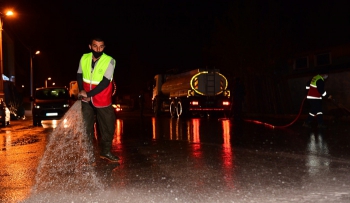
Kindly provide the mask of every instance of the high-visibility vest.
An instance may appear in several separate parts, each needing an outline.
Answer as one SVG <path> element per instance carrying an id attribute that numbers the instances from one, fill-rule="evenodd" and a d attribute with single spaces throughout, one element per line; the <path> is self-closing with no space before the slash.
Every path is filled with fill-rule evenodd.
<path id="1" fill-rule="evenodd" d="M 92 61 L 92 53 L 88 53 L 83 55 L 80 61 L 82 69 L 83 83 L 83 87 L 86 92 L 88 92 L 95 88 L 103 79 L 105 73 L 110 63 L 113 58 L 103 53 L 99 60 L 97 61 L 93 70 L 93 72 L 91 67 Z M 112 80 L 114 78 L 110 78 L 110 83 L 107 88 L 106 88 L 91 98 L 91 101 L 95 107 L 104 107 L 108 106 L 112 104 L 112 93 L 113 89 Z"/>
<path id="2" fill-rule="evenodd" d="M 323 77 L 319 75 L 317 75 L 313 77 L 310 83 L 310 86 L 307 86 L 308 91 L 307 98 L 308 99 L 322 99 L 322 96 L 326 96 L 326 91 L 325 91 L 321 93 L 318 91 L 317 86 L 317 81 L 320 80 L 324 81 Z"/>

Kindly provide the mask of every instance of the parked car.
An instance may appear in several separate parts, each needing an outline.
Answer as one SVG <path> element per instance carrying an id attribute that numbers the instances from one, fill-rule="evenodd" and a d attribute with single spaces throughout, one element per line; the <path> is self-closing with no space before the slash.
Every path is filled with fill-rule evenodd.
<path id="1" fill-rule="evenodd" d="M 0 100 L 0 124 L 1 122 L 2 126 L 6 126 L 10 124 L 10 118 L 11 116 L 10 111 L 6 105 L 6 103 L 2 100 Z"/>
<path id="2" fill-rule="evenodd" d="M 57 120 L 61 119 L 64 115 L 70 108 L 69 96 L 69 92 L 67 88 L 63 87 L 49 87 L 45 88 L 37 88 L 35 92 L 34 98 L 31 98 L 33 102 L 32 114 L 33 118 L 33 125 L 36 126 L 41 125 L 41 120 Z"/>

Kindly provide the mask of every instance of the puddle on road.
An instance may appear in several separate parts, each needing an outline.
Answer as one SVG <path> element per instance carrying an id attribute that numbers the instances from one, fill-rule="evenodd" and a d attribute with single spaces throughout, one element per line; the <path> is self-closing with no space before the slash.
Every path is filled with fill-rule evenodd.
<path id="1" fill-rule="evenodd" d="M 93 191 L 104 187 L 97 176 L 92 164 L 94 160 L 92 144 L 88 140 L 85 135 L 81 111 L 81 102 L 77 101 L 65 115 L 62 120 L 49 136 L 49 140 L 42 158 L 39 164 L 35 180 L 35 184 L 31 191 L 34 196 L 39 196 L 42 194 L 47 194 L 61 192 L 66 192 Z"/>
<path id="2" fill-rule="evenodd" d="M 38 136 L 34 135 L 32 136 L 27 136 L 18 138 L 12 141 L 11 146 L 16 146 L 23 145 L 32 144 L 38 142 L 40 140 Z"/>
<path id="3" fill-rule="evenodd" d="M 4 134 L 2 136 L 0 140 L 1 151 L 6 151 L 10 149 L 12 147 L 27 145 L 36 143 L 40 141 L 41 140 L 40 136 L 37 135 L 39 134 L 33 134 L 33 132 L 31 131 L 23 131 L 19 133 L 15 133 L 9 130 Z"/>

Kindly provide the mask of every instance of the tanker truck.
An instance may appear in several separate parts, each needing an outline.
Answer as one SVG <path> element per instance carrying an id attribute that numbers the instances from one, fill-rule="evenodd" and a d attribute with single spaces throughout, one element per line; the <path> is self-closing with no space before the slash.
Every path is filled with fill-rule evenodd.
<path id="1" fill-rule="evenodd" d="M 171 117 L 175 117 L 195 115 L 204 116 L 213 114 L 218 115 L 218 113 L 226 116 L 230 114 L 231 105 L 230 92 L 227 88 L 228 86 L 228 82 L 225 76 L 220 73 L 219 69 L 195 69 L 193 70 L 176 74 L 161 74 L 155 75 L 153 85 L 152 107 L 153 113 L 157 116 L 162 113 L 166 112 L 170 113 Z"/>

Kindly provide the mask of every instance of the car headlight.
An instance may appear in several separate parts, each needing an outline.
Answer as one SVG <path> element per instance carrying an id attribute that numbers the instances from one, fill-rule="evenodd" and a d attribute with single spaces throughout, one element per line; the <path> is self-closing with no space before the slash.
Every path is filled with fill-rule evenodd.
<path id="1" fill-rule="evenodd" d="M 39 105 L 35 105 L 34 108 L 39 109 L 41 107 Z"/>
<path id="2" fill-rule="evenodd" d="M 64 108 L 68 108 L 69 106 L 69 104 L 64 104 L 63 106 Z"/>

